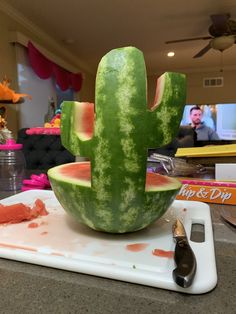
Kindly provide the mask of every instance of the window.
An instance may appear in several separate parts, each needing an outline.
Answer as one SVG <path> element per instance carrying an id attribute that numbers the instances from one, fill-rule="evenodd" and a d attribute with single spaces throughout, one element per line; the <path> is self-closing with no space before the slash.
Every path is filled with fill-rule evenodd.
<path id="1" fill-rule="evenodd" d="M 73 89 L 69 89 L 65 91 L 62 91 L 58 85 L 56 83 L 56 88 L 57 108 L 60 108 L 60 106 L 63 101 L 67 101 L 67 100 L 69 101 L 74 99 L 74 93 Z"/>
<path id="2" fill-rule="evenodd" d="M 39 78 L 34 72 L 29 63 L 28 56 L 26 48 L 22 46 L 17 44 L 16 47 L 17 69 L 18 77 L 19 93 L 26 93 L 32 96 L 32 100 L 24 99 L 24 103 L 18 104 L 19 108 L 19 128 L 27 128 L 34 127 L 43 126 L 45 121 L 45 117 L 48 111 L 48 108 L 53 98 L 58 108 L 63 100 L 74 100 L 74 92 L 70 89 L 64 92 L 57 86 L 53 78 L 51 78 L 44 80 Z"/>

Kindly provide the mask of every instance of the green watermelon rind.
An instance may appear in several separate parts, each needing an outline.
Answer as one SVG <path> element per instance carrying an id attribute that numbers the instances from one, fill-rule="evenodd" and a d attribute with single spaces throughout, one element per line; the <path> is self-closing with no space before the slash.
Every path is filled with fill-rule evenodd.
<path id="1" fill-rule="evenodd" d="M 49 173 L 50 180 L 56 195 L 64 208 L 76 218 L 94 229 L 108 232 L 119 233 L 134 231 L 143 228 L 161 216 L 172 202 L 179 189 L 171 189 L 167 191 L 153 191 L 145 192 L 146 165 L 148 148 L 153 148 L 167 144 L 174 137 L 179 125 L 185 103 L 186 89 L 185 75 L 175 73 L 165 73 L 160 79 L 160 92 L 157 98 L 158 105 L 154 110 L 147 109 L 147 84 L 146 69 L 143 55 L 141 51 L 133 47 L 127 47 L 112 50 L 101 59 L 98 67 L 96 79 L 95 107 L 96 113 L 93 137 L 87 141 L 85 134 L 78 134 L 76 126 L 76 112 L 81 105 L 77 102 L 68 101 L 63 103 L 61 119 L 61 139 L 64 147 L 76 156 L 88 157 L 91 162 L 92 181 L 91 188 L 82 186 L 74 182 L 64 182 Z"/>

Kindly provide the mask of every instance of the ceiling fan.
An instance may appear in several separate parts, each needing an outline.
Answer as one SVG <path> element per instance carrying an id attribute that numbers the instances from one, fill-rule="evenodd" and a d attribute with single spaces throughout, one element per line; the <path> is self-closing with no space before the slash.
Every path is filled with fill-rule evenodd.
<path id="1" fill-rule="evenodd" d="M 215 14 L 210 16 L 212 23 L 208 30 L 210 36 L 206 36 L 193 38 L 189 38 L 177 40 L 167 41 L 166 44 L 184 42 L 198 40 L 210 40 L 207 45 L 196 54 L 193 58 L 197 58 L 201 57 L 206 53 L 212 48 L 220 51 L 224 51 L 232 46 L 236 43 L 236 21 L 232 20 L 229 13 L 223 14 Z"/>

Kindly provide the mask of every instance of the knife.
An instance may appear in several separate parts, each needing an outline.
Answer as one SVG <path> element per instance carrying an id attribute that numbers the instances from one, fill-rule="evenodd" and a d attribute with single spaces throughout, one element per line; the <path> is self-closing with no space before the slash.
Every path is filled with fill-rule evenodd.
<path id="1" fill-rule="evenodd" d="M 173 271 L 172 275 L 175 282 L 180 286 L 184 288 L 189 287 L 192 283 L 194 279 L 196 271 L 196 267 L 197 267 L 195 255 L 190 246 L 186 234 L 186 232 L 183 225 L 179 219 L 176 219 L 175 223 L 174 223 L 172 228 L 173 234 L 173 238 L 175 239 L 176 243 L 174 255 L 174 259 L 177 267 Z"/>

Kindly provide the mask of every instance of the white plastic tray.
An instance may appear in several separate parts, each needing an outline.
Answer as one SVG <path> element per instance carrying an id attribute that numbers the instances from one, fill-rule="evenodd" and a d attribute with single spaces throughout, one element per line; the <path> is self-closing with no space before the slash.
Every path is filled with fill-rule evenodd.
<path id="1" fill-rule="evenodd" d="M 37 197 L 45 202 L 49 215 L 32 220 L 39 225 L 35 228 L 29 228 L 30 221 L 17 224 L 0 225 L 0 257 L 15 260 L 98 276 L 161 288 L 195 294 L 204 293 L 214 288 L 217 282 L 213 235 L 209 205 L 204 203 L 189 201 L 175 201 L 165 215 L 155 223 L 144 230 L 133 233 L 121 235 L 113 235 L 94 231 L 72 220 L 63 210 L 52 191 L 29 190 L 10 197 L 0 201 L 3 204 L 10 204 L 22 202 L 31 206 Z M 173 258 L 158 257 L 152 254 L 153 250 L 158 249 L 169 251 L 173 251 L 175 246 L 172 236 L 172 225 L 176 217 L 182 219 L 189 239 L 192 223 L 200 223 L 205 225 L 205 242 L 199 243 L 189 241 L 196 256 L 197 264 L 197 270 L 195 280 L 190 288 L 181 288 L 172 280 L 172 272 L 175 267 Z M 143 249 L 137 252 L 129 251 L 129 244 L 145 244 Z"/>

